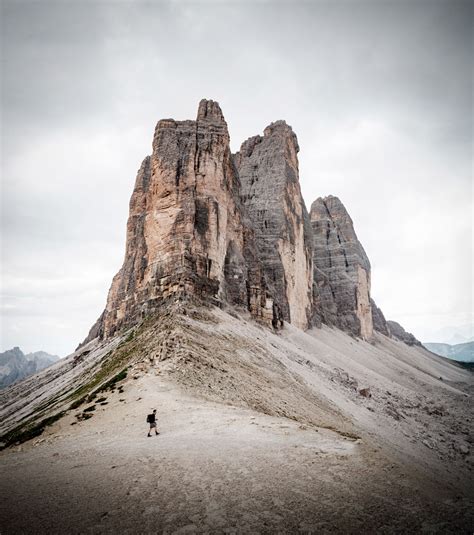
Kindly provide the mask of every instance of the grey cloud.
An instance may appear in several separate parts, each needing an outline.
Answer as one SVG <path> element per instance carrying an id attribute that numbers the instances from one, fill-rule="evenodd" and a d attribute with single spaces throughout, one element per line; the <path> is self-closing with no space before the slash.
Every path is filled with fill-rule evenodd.
<path id="1" fill-rule="evenodd" d="M 208 2 L 8 1 L 2 2 L 2 222 L 3 318 L 2 347 L 21 345 L 26 350 L 43 349 L 62 354 L 72 350 L 101 311 L 112 276 L 122 262 L 128 201 L 140 161 L 150 151 L 154 124 L 161 117 L 193 118 L 200 98 L 213 98 L 220 101 L 230 128 L 233 151 L 246 138 L 259 132 L 274 119 L 285 118 L 299 135 L 301 184 L 308 206 L 318 195 L 337 194 L 347 206 L 372 262 L 374 295 L 386 314 L 418 333 L 459 322 L 471 321 L 472 305 L 471 257 L 472 163 L 472 3 L 448 0 L 292 2 Z"/>

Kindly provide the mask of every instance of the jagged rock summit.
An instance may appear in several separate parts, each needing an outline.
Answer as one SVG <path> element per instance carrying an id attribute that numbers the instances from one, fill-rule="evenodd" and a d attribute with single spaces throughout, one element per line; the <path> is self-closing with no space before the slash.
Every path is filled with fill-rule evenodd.
<path id="1" fill-rule="evenodd" d="M 109 337 L 120 328 L 134 324 L 170 298 L 192 297 L 248 307 L 253 316 L 277 327 L 280 314 L 267 291 L 262 265 L 258 260 L 253 231 L 246 220 L 240 198 L 240 181 L 231 155 L 227 125 L 217 101 L 204 100 L 200 102 L 196 121 L 177 121 L 169 119 L 159 121 L 155 130 L 152 155 L 145 158 L 138 173 L 130 204 L 130 212 L 127 228 L 126 251 L 123 266 L 114 278 L 108 296 L 106 308 L 88 337 Z"/>
<path id="2" fill-rule="evenodd" d="M 106 339 L 118 331 L 134 325 L 169 301 L 195 300 L 204 303 L 245 308 L 258 321 L 279 330 L 286 321 L 302 329 L 324 324 L 338 328 L 369 341 L 375 329 L 390 336 L 392 330 L 370 296 L 370 263 L 356 235 L 351 218 L 339 199 L 332 196 L 316 199 L 308 213 L 300 190 L 297 136 L 285 121 L 272 122 L 261 135 L 249 138 L 235 155 L 231 154 L 228 128 L 219 104 L 211 100 L 201 100 L 195 120 L 176 121 L 172 119 L 159 120 L 155 130 L 151 155 L 145 158 L 138 172 L 130 203 L 124 263 L 111 284 L 105 309 L 85 340 Z M 407 343 L 408 338 L 395 328 L 394 335 Z"/>
<path id="3" fill-rule="evenodd" d="M 352 220 L 344 206 L 337 197 L 330 196 L 325 198 L 319 198 L 311 205 L 311 221 L 313 233 L 313 253 L 316 309 L 322 323 L 336 326 L 355 335 L 359 335 L 365 339 L 371 339 L 373 332 L 372 310 L 370 300 L 370 285 L 371 269 L 369 260 L 355 233 Z"/>
<path id="4" fill-rule="evenodd" d="M 243 143 L 241 149 L 234 157 L 241 181 L 241 199 L 247 210 L 256 235 L 257 244 L 263 264 L 267 282 L 281 309 L 284 320 L 304 329 L 312 324 L 312 285 L 313 281 L 312 264 L 311 230 L 309 218 L 300 189 L 297 152 L 299 148 L 296 136 L 291 127 L 284 121 L 277 121 L 265 128 L 263 137 L 254 136 Z"/>

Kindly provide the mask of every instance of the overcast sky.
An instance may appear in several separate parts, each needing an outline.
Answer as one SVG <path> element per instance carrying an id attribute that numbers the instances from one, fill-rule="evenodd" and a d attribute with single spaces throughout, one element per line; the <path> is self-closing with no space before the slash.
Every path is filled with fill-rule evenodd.
<path id="1" fill-rule="evenodd" d="M 441 1 L 207 2 L 40 1 L 2 0 L 2 263 L 2 322 L 1 351 L 18 344 L 24 351 L 44 350 L 64 356 L 74 349 L 104 308 L 108 288 L 123 259 L 128 203 L 137 170 L 144 156 L 150 153 L 154 126 L 159 118 L 194 119 L 200 98 L 211 98 L 220 102 L 230 128 L 232 148 L 236 152 L 244 139 L 261 132 L 272 121 L 285 118 L 299 136 L 301 188 L 308 208 L 317 196 L 339 195 L 354 220 L 356 231 L 372 262 L 372 295 L 389 319 L 397 320 L 424 341 L 434 340 L 440 329 L 472 323 L 472 31 L 472 2 Z"/>

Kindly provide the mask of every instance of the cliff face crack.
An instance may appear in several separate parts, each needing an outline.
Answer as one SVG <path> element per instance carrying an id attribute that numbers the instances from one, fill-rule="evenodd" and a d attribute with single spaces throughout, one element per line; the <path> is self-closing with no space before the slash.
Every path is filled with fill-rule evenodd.
<path id="1" fill-rule="evenodd" d="M 346 269 L 346 272 L 349 267 L 350 267 L 348 262 L 347 255 L 346 251 L 343 249 L 344 260 Z M 339 242 L 342 246 L 340 239 Z M 339 234 L 338 237 L 339 239 Z"/>
<path id="2" fill-rule="evenodd" d="M 201 236 L 205 236 L 206 233 L 209 227 L 208 223 L 209 217 L 209 210 L 208 206 L 206 202 L 200 199 L 195 199 L 195 218 L 194 225 L 197 231 Z"/>

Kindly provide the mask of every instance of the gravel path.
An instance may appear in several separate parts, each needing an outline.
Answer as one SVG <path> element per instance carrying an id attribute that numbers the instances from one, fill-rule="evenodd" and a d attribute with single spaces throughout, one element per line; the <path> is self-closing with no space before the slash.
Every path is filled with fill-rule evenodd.
<path id="1" fill-rule="evenodd" d="M 453 505 L 448 501 L 437 501 L 415 488 L 414 483 L 361 440 L 350 439 L 323 428 L 307 427 L 288 419 L 268 416 L 252 411 L 205 401 L 188 395 L 159 375 L 149 373 L 136 380 L 128 380 L 123 393 L 110 394 L 105 405 L 98 405 L 92 419 L 70 426 L 75 419 L 72 414 L 56 424 L 41 438 L 1 453 L 0 514 L 2 535 L 13 533 L 226 533 L 328 532 L 363 533 L 414 531 L 468 532 L 464 519 L 450 513 Z M 160 436 L 148 438 L 145 417 L 152 407 L 158 408 Z"/>

